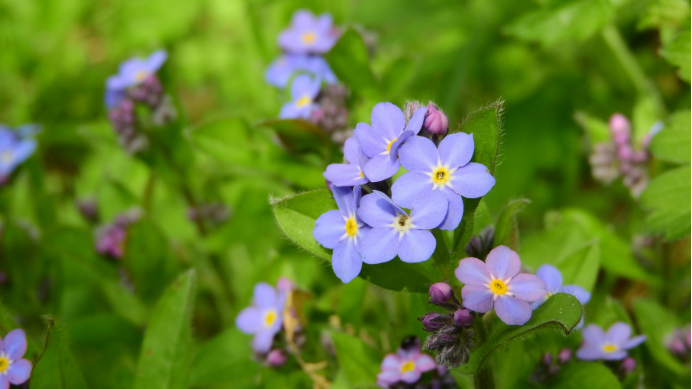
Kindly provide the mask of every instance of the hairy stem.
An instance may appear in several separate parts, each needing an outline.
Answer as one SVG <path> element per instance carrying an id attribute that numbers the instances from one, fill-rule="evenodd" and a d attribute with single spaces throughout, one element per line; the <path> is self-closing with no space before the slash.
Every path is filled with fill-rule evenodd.
<path id="1" fill-rule="evenodd" d="M 474 389 L 495 389 L 494 379 L 490 365 L 488 361 L 485 361 L 474 375 Z M 481 316 L 474 322 L 475 335 L 477 340 L 476 347 L 486 342 L 488 338 L 488 332 L 485 321 Z"/>

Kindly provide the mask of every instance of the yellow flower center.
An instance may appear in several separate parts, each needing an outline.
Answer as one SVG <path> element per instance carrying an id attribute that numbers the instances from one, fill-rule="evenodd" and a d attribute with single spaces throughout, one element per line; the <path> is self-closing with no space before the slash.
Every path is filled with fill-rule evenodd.
<path id="1" fill-rule="evenodd" d="M 415 364 L 411 361 L 406 361 L 401 367 L 401 373 L 405 373 L 411 371 L 413 371 L 415 368 Z"/>
<path id="2" fill-rule="evenodd" d="M 277 315 L 275 311 L 273 310 L 271 310 L 265 313 L 264 321 L 265 325 L 265 326 L 269 327 L 270 326 L 276 321 L 277 317 Z"/>
<path id="3" fill-rule="evenodd" d="M 357 234 L 358 230 L 358 227 L 355 218 L 349 218 L 346 222 L 345 228 L 346 232 L 349 236 L 353 236 Z"/>
<path id="4" fill-rule="evenodd" d="M 603 351 L 607 353 L 611 353 L 617 350 L 617 348 L 615 345 L 609 344 L 607 344 L 602 347 Z"/>
<path id="5" fill-rule="evenodd" d="M 309 32 L 302 35 L 301 40 L 302 40 L 304 44 L 311 44 L 315 41 L 316 37 L 315 33 Z"/>
<path id="6" fill-rule="evenodd" d="M 143 81 L 148 75 L 146 71 L 141 70 L 137 72 L 135 76 L 136 80 L 139 82 Z"/>
<path id="7" fill-rule="evenodd" d="M 360 178 L 364 178 L 364 175 L 362 171 L 360 171 L 359 174 Z"/>
<path id="8" fill-rule="evenodd" d="M 313 101 L 312 100 L 309 96 L 303 96 L 296 102 L 296 106 L 299 108 L 300 108 L 309 104 Z"/>
<path id="9" fill-rule="evenodd" d="M 389 142 L 387 146 L 387 150 L 386 148 L 387 153 L 389 153 L 391 148 L 391 145 L 398 139 L 396 138 L 395 138 Z"/>
<path id="10" fill-rule="evenodd" d="M 10 150 L 6 150 L 0 154 L 0 161 L 2 161 L 4 163 L 10 163 L 13 159 L 14 155 L 12 151 Z"/>
<path id="11" fill-rule="evenodd" d="M 4 357 L 0 357 L 0 373 L 4 372 L 9 366 L 9 362 L 7 358 L 3 356 Z"/>
<path id="12" fill-rule="evenodd" d="M 444 167 L 439 167 L 433 171 L 432 177 L 433 183 L 440 186 L 444 185 L 448 182 L 450 178 L 450 174 L 448 169 Z"/>
<path id="13" fill-rule="evenodd" d="M 507 288 L 506 283 L 498 279 L 491 281 L 490 288 L 492 292 L 501 295 L 503 295 L 507 292 Z"/>

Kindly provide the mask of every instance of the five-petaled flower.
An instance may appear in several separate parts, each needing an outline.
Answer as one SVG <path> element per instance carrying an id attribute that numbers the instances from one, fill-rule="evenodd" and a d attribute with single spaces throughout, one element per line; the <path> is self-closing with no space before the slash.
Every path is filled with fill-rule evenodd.
<path id="1" fill-rule="evenodd" d="M 338 37 L 338 33 L 333 27 L 331 15 L 325 13 L 316 18 L 310 11 L 304 10 L 298 10 L 293 15 L 290 27 L 282 32 L 278 38 L 278 45 L 285 51 L 292 54 L 298 54 L 325 53 L 333 47 Z"/>
<path id="2" fill-rule="evenodd" d="M 409 138 L 399 151 L 399 158 L 403 167 L 410 171 L 400 177 L 394 184 L 392 188 L 392 198 L 403 207 L 410 207 L 415 199 L 422 193 L 433 191 L 439 191 L 445 194 L 449 202 L 449 206 L 446 218 L 439 228 L 445 230 L 453 230 L 458 226 L 462 218 L 464 205 L 460 195 L 469 198 L 478 198 L 488 193 L 495 183 L 495 179 L 484 165 L 477 163 L 470 162 L 474 152 L 474 145 L 473 136 L 465 133 L 457 133 L 448 135 L 442 140 L 437 148 L 431 140 L 421 136 L 416 136 Z"/>
<path id="3" fill-rule="evenodd" d="M 118 74 L 109 77 L 106 82 L 106 104 L 109 109 L 118 104 L 120 100 L 124 97 L 123 91 L 128 88 L 138 85 L 158 71 L 166 60 L 168 54 L 163 50 L 158 50 L 145 59 L 135 57 L 125 61 L 120 65 Z"/>
<path id="4" fill-rule="evenodd" d="M 622 360 L 628 355 L 627 350 L 635 347 L 645 341 L 646 337 L 641 335 L 630 338 L 632 331 L 630 326 L 623 322 L 616 322 L 605 333 L 602 328 L 595 324 L 589 324 L 582 330 L 583 342 L 576 355 L 580 360 Z"/>
<path id="5" fill-rule="evenodd" d="M 409 215 L 382 192 L 375 191 L 363 197 L 358 214 L 363 221 L 373 228 L 365 234 L 361 247 L 361 253 L 366 264 L 377 264 L 389 261 L 398 255 L 403 262 L 415 263 L 427 260 L 432 256 L 436 246 L 436 241 L 432 233 L 428 230 L 436 227 L 443 220 L 447 206 L 447 198 L 439 192 L 427 192 L 414 201 Z"/>
<path id="6" fill-rule="evenodd" d="M 303 72 L 308 73 L 319 79 L 329 84 L 337 82 L 337 80 L 328 63 L 324 58 L 317 56 L 283 54 L 270 64 L 266 71 L 265 76 L 266 81 L 270 84 L 280 88 L 285 88 L 293 75 L 299 72 Z"/>
<path id="7" fill-rule="evenodd" d="M 18 385 L 22 384 L 28 380 L 31 374 L 32 369 L 32 365 L 29 360 L 22 358 L 26 352 L 27 348 L 27 341 L 25 332 L 21 329 L 15 329 L 6 334 L 4 339 L 0 339 L 0 388 L 3 389 L 9 388 L 9 384 Z"/>
<path id="8" fill-rule="evenodd" d="M 377 385 L 383 388 L 388 388 L 389 386 L 401 381 L 407 384 L 413 384 L 419 381 L 423 373 L 436 369 L 437 365 L 431 356 L 420 352 L 420 341 L 417 339 L 405 348 L 400 346 L 396 354 L 387 354 L 381 364 L 381 371 L 377 376 Z"/>
<path id="9" fill-rule="evenodd" d="M 582 305 L 586 304 L 591 298 L 591 294 L 582 287 L 577 285 L 563 285 L 563 278 L 561 272 L 554 266 L 548 264 L 544 264 L 537 270 L 536 275 L 545 283 L 547 292 L 544 298 L 536 300 L 532 305 L 532 308 L 535 309 L 542 304 L 553 295 L 557 293 L 564 293 L 573 295 Z M 584 320 L 583 315 L 576 328 L 577 330 L 583 326 Z"/>
<path id="10" fill-rule="evenodd" d="M 361 252 L 363 235 L 371 228 L 363 223 L 357 212 L 361 199 L 361 186 L 356 186 L 352 189 L 345 187 L 338 187 L 332 184 L 330 187 L 339 210 L 331 210 L 321 215 L 316 221 L 313 235 L 318 242 L 326 248 L 333 249 L 332 260 L 332 266 L 335 273 L 344 283 L 348 283 L 360 273 L 362 266 Z"/>
<path id="11" fill-rule="evenodd" d="M 372 126 L 366 123 L 358 123 L 354 133 L 362 150 L 371 160 L 366 163 L 364 167 L 365 176 L 372 182 L 382 181 L 392 176 L 398 171 L 400 164 L 398 157 L 399 148 L 411 137 L 417 134 L 421 130 L 427 109 L 423 106 L 416 110 L 408 124 L 406 123 L 403 112 L 395 105 L 386 102 L 377 104 L 373 109 L 371 115 Z"/>
<path id="12" fill-rule="evenodd" d="M 252 347 L 256 352 L 264 354 L 270 351 L 274 336 L 280 331 L 283 321 L 283 314 L 286 301 L 286 295 L 283 291 L 278 291 L 268 284 L 264 283 L 259 283 L 254 287 L 253 299 L 254 305 L 243 310 L 236 318 L 236 326 L 242 331 L 249 334 L 254 334 L 254 338 L 252 342 Z"/>
<path id="13" fill-rule="evenodd" d="M 20 136 L 20 131 L 15 132 L 0 124 L 0 178 L 8 176 L 13 172 L 16 167 L 30 157 L 36 149 L 36 142 L 34 139 Z"/>
<path id="14" fill-rule="evenodd" d="M 320 90 L 321 82 L 319 79 L 314 79 L 307 75 L 300 75 L 294 79 L 291 88 L 291 101 L 285 104 L 282 108 L 279 116 L 283 119 L 294 119 L 296 118 L 309 119 L 312 112 L 316 107 L 315 100 Z"/>
<path id="15" fill-rule="evenodd" d="M 369 159 L 361 150 L 355 138 L 351 137 L 346 140 L 344 146 L 344 157 L 348 163 L 344 164 L 330 164 L 322 175 L 328 180 L 337 186 L 347 186 L 362 185 L 368 183 L 368 179 L 364 176 L 363 169 Z"/>
<path id="16" fill-rule="evenodd" d="M 481 313 L 489 312 L 494 306 L 497 316 L 505 323 L 511 325 L 523 325 L 530 319 L 532 311 L 530 303 L 543 298 L 546 294 L 546 288 L 544 282 L 536 276 L 531 274 L 518 274 L 521 266 L 519 256 L 506 246 L 498 246 L 489 253 L 485 262 L 475 258 L 469 257 L 461 260 L 459 266 L 455 271 L 456 277 L 465 284 L 462 290 L 463 304 L 465 308 Z"/>

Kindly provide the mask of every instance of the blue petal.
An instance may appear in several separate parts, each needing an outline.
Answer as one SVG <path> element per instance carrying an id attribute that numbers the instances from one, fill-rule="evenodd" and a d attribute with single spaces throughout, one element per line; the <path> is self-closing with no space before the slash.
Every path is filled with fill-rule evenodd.
<path id="1" fill-rule="evenodd" d="M 442 222 L 438 228 L 442 230 L 453 230 L 457 228 L 460 223 L 462 219 L 464 210 L 464 206 L 462 198 L 452 190 L 448 188 L 443 188 L 442 191 L 447 195 L 448 203 L 448 210 L 445 218 Z"/>
<path id="2" fill-rule="evenodd" d="M 167 58 L 167 52 L 164 50 L 158 50 L 151 54 L 146 61 L 146 68 L 149 74 L 153 74 L 161 68 Z"/>
<path id="3" fill-rule="evenodd" d="M 364 169 L 365 176 L 367 177 L 370 182 L 378 182 L 389 178 L 396 174 L 400 165 L 398 159 L 392 160 L 389 155 L 377 155 L 366 163 Z"/>
<path id="4" fill-rule="evenodd" d="M 590 300 L 591 294 L 582 287 L 577 285 L 565 285 L 562 290 L 565 293 L 570 294 L 576 297 L 579 302 L 583 305 L 587 303 Z"/>
<path id="5" fill-rule="evenodd" d="M 607 342 L 606 335 L 602 328 L 595 324 L 588 324 L 582 331 L 582 339 L 587 345 L 591 345 L 597 347 L 601 347 Z"/>
<path id="6" fill-rule="evenodd" d="M 332 266 L 335 274 L 342 282 L 347 283 L 357 277 L 361 270 L 362 266 L 362 261 L 360 253 L 358 252 L 352 239 L 345 239 L 338 244 L 334 250 L 332 258 Z"/>
<path id="7" fill-rule="evenodd" d="M 495 179 L 484 165 L 476 163 L 470 163 L 458 169 L 452 174 L 451 185 L 455 192 L 467 198 L 478 198 L 485 195 L 495 185 Z"/>
<path id="8" fill-rule="evenodd" d="M 397 160 L 400 147 L 412 137 L 416 135 L 411 131 L 403 131 L 399 136 L 390 146 L 389 155 L 390 159 L 393 161 Z"/>
<path id="9" fill-rule="evenodd" d="M 345 222 L 341 213 L 335 209 L 322 214 L 316 221 L 314 230 L 313 228 L 313 236 L 324 248 L 334 249 L 345 233 Z"/>
<path id="10" fill-rule="evenodd" d="M 252 344 L 253 349 L 258 352 L 263 354 L 268 352 L 271 348 L 273 341 L 273 339 L 276 333 L 270 329 L 269 330 L 265 330 L 257 333 L 253 339 Z"/>
<path id="11" fill-rule="evenodd" d="M 376 136 L 374 129 L 368 123 L 358 123 L 354 131 L 354 135 L 357 140 L 360 147 L 364 154 L 369 157 L 372 158 L 379 155 L 386 150 L 387 144 L 383 137 Z"/>
<path id="12" fill-rule="evenodd" d="M 430 178 L 425 174 L 419 171 L 412 171 L 404 174 L 396 180 L 392 186 L 392 198 L 394 202 L 406 208 L 411 208 L 416 198 L 424 194 L 432 191 L 433 184 L 430 182 Z"/>
<path id="13" fill-rule="evenodd" d="M 323 174 L 324 177 L 335 185 L 340 187 L 362 185 L 370 182 L 363 176 L 361 176 L 361 170 L 358 165 L 346 164 L 330 164 Z"/>
<path id="14" fill-rule="evenodd" d="M 554 266 L 549 264 L 544 264 L 538 268 L 536 274 L 545 284 L 547 290 L 553 293 L 561 289 L 563 281 L 562 273 Z"/>
<path id="15" fill-rule="evenodd" d="M 417 109 L 414 113 L 408 124 L 406 126 L 405 131 L 412 131 L 414 135 L 419 133 L 422 127 L 427 112 L 427 108 L 423 106 Z"/>
<path id="16" fill-rule="evenodd" d="M 22 384 L 28 380 L 31 374 L 32 368 L 31 362 L 26 359 L 19 359 L 21 360 L 16 360 L 8 367 L 7 374 L 7 379 L 10 383 L 14 385 L 18 385 Z"/>
<path id="17" fill-rule="evenodd" d="M 317 84 L 317 90 L 315 90 L 315 81 L 310 76 L 302 74 L 296 77 L 293 81 L 291 87 L 291 97 L 293 101 L 298 100 L 305 96 L 309 96 L 310 98 L 314 98 L 319 90 L 319 84 Z"/>
<path id="18" fill-rule="evenodd" d="M 389 202 L 382 198 L 377 193 L 372 193 L 362 197 L 358 211 L 359 218 L 372 227 L 382 227 L 391 225 L 395 220 L 398 214 L 396 208 Z"/>
<path id="19" fill-rule="evenodd" d="M 596 347 L 587 345 L 583 345 L 582 347 L 577 350 L 576 355 L 578 359 L 583 360 L 590 361 L 594 361 L 602 359 L 605 354 L 600 346 Z"/>
<path id="20" fill-rule="evenodd" d="M 464 166 L 470 162 L 474 152 L 474 143 L 473 136 L 465 133 L 448 134 L 440 143 L 439 150 L 440 159 L 443 165 L 453 168 Z"/>
<path id="21" fill-rule="evenodd" d="M 496 315 L 506 324 L 511 325 L 524 325 L 531 317 L 532 310 L 528 303 L 513 297 L 505 295 L 502 295 L 494 303 Z"/>
<path id="22" fill-rule="evenodd" d="M 420 171 L 428 173 L 432 172 L 433 168 L 437 166 L 439 158 L 437 149 L 432 141 L 421 136 L 411 136 L 400 149 L 398 154 L 403 167 L 410 171 Z M 431 181 L 429 177 L 427 181 Z"/>
<path id="23" fill-rule="evenodd" d="M 398 234 L 392 227 L 383 227 L 379 228 L 374 228 L 364 234 L 363 240 L 361 244 L 360 250 L 363 262 L 369 264 L 377 264 L 387 262 L 391 260 L 396 256 L 398 243 L 397 240 Z"/>
<path id="24" fill-rule="evenodd" d="M 5 354 L 12 360 L 17 360 L 23 357 L 26 352 L 27 348 L 27 341 L 25 332 L 21 329 L 14 329 L 7 334 L 3 341 L 4 349 Z"/>
<path id="25" fill-rule="evenodd" d="M 236 318 L 235 323 L 239 330 L 245 333 L 250 334 L 254 334 L 263 327 L 263 311 L 256 307 L 249 307 L 242 310 Z"/>
<path id="26" fill-rule="evenodd" d="M 301 114 L 301 110 L 299 109 L 298 108 L 294 102 L 287 102 L 289 103 L 284 104 L 281 109 L 280 111 L 279 118 L 284 119 L 294 119 L 299 118 Z"/>
<path id="27" fill-rule="evenodd" d="M 432 255 L 436 246 L 436 241 L 433 235 L 430 231 L 424 230 L 410 229 L 402 238 L 399 242 L 397 251 L 400 258 L 403 262 L 412 263 L 422 262 L 428 260 Z"/>
<path id="28" fill-rule="evenodd" d="M 387 139 L 391 140 L 399 137 L 406 124 L 403 112 L 398 107 L 393 104 L 388 102 L 378 103 L 373 109 L 371 115 L 371 123 L 373 128 L 378 135 Z"/>
<path id="29" fill-rule="evenodd" d="M 358 165 L 359 161 L 359 157 L 361 153 L 360 147 L 355 137 L 349 137 L 344 144 L 344 156 L 346 160 L 350 164 L 354 165 Z"/>
<path id="30" fill-rule="evenodd" d="M 415 199 L 411 212 L 411 221 L 416 228 L 423 229 L 431 229 L 437 227 L 444 219 L 447 213 L 448 207 L 448 203 L 447 196 L 439 190 L 425 192 Z"/>
<path id="31" fill-rule="evenodd" d="M 339 209 L 344 218 L 348 219 L 349 218 L 356 213 L 357 209 L 356 204 L 356 200 L 354 197 L 354 190 L 348 187 L 341 187 L 331 184 L 330 188 Z"/>
<path id="32" fill-rule="evenodd" d="M 278 301 L 276 292 L 274 288 L 270 285 L 266 283 L 260 282 L 255 287 L 253 293 L 253 299 L 255 303 L 259 308 L 268 309 L 276 309 Z"/>
<path id="33" fill-rule="evenodd" d="M 606 335 L 606 339 L 608 343 L 616 345 L 621 345 L 630 338 L 632 331 L 631 326 L 624 322 L 616 322 L 607 330 Z"/>

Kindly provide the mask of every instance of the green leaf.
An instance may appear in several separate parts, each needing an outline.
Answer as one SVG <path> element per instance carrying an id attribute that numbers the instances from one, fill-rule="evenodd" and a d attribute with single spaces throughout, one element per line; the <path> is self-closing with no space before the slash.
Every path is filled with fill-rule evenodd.
<path id="1" fill-rule="evenodd" d="M 597 240 L 595 240 L 578 249 L 569 255 L 557 266 L 563 276 L 563 284 L 568 285 L 578 285 L 590 292 L 593 291 L 597 279 L 600 266 L 600 246 Z"/>
<path id="2" fill-rule="evenodd" d="M 560 389 L 580 389 L 584 388 L 595 389 L 617 389 L 622 387 L 617 377 L 603 364 L 599 362 L 582 362 L 574 364 L 569 364 L 558 374 L 556 382 L 549 388 Z"/>
<path id="3" fill-rule="evenodd" d="M 335 152 L 335 147 L 328 136 L 326 132 L 309 121 L 296 119 L 284 119 L 282 120 L 273 120 L 260 123 L 259 125 L 270 127 L 275 130 L 282 142 L 290 151 L 298 153 L 311 152 L 317 152 L 329 161 L 334 150 Z"/>
<path id="4" fill-rule="evenodd" d="M 251 359 L 252 351 L 250 346 L 251 338 L 234 327 L 223 332 L 203 345 L 198 352 L 193 364 L 191 375 L 191 386 L 198 387 L 209 385 L 230 384 L 251 386 L 260 369 L 259 364 Z"/>
<path id="5" fill-rule="evenodd" d="M 359 338 L 340 332 L 331 332 L 331 336 L 335 346 L 337 358 L 342 371 L 350 383 L 350 387 L 356 387 L 360 385 L 376 382 L 382 359 L 381 355 L 373 348 L 365 343 Z"/>
<path id="6" fill-rule="evenodd" d="M 253 162 L 256 151 L 250 139 L 250 128 L 244 120 L 237 118 L 227 118 L 210 122 L 202 125 L 192 130 L 189 134 L 192 143 L 197 147 L 220 161 L 230 163 L 246 165 Z"/>
<path id="7" fill-rule="evenodd" d="M 494 244 L 495 246 L 504 245 L 515 251 L 518 251 L 518 227 L 515 215 L 531 202 L 526 199 L 517 199 L 510 202 L 501 212 L 497 220 L 495 229 Z"/>
<path id="8" fill-rule="evenodd" d="M 88 387 L 84 378 L 78 367 L 75 357 L 72 353 L 66 328 L 62 322 L 56 318 L 51 316 L 45 316 L 48 326 L 48 330 L 45 350 L 33 369 L 30 382 L 33 389 L 79 389 Z"/>
<path id="9" fill-rule="evenodd" d="M 691 148 L 691 114 L 688 109 L 687 111 L 680 111 L 676 112 L 671 116 L 669 125 L 665 127 L 657 134 L 652 139 L 649 149 L 658 159 L 665 161 L 676 163 L 691 163 Z"/>
<path id="10" fill-rule="evenodd" d="M 196 292 L 196 274 L 194 270 L 188 270 L 180 275 L 167 289 L 157 303 L 152 313 L 144 338 L 138 364 L 134 389 L 188 389 L 188 383 L 191 360 L 191 322 L 194 299 Z"/>
<path id="11" fill-rule="evenodd" d="M 355 31 L 349 28 L 326 56 L 328 62 L 338 79 L 346 84 L 351 88 L 358 91 L 371 91 L 377 88 L 377 82 L 370 67 L 367 48 L 361 36 Z"/>
<path id="12" fill-rule="evenodd" d="M 576 112 L 574 116 L 575 121 L 581 126 L 588 135 L 591 145 L 603 142 L 610 142 L 611 138 L 611 135 L 608 123 L 582 112 Z"/>
<path id="13" fill-rule="evenodd" d="M 413 76 L 415 65 L 411 59 L 403 57 L 395 61 L 384 74 L 382 81 L 382 88 L 388 100 L 395 100 L 402 97 L 402 92 Z"/>
<path id="14" fill-rule="evenodd" d="M 675 39 L 661 49 L 661 54 L 667 61 L 676 66 L 679 67 L 679 76 L 681 78 L 689 83 L 691 79 L 690 49 L 691 35 L 689 27 L 679 33 Z"/>
<path id="15" fill-rule="evenodd" d="M 147 308 L 137 296 L 123 286 L 120 282 L 112 280 L 104 280 L 101 284 L 101 288 L 104 295 L 110 304 L 113 310 L 132 323 L 138 326 L 144 326 L 148 313 Z"/>
<path id="16" fill-rule="evenodd" d="M 481 109 L 468 116 L 456 130 L 450 129 L 450 133 L 462 132 L 473 135 L 475 149 L 472 162 L 480 163 L 487 167 L 490 173 L 494 175 L 500 144 L 500 139 L 502 131 L 501 122 L 501 117 L 503 109 L 503 101 L 497 101 L 489 106 Z M 464 255 L 463 251 L 473 232 L 474 214 L 481 198 L 471 199 L 463 198 L 464 206 L 464 211 L 461 223 L 454 232 L 454 236 L 451 247 L 452 253 L 451 259 L 453 263 Z"/>
<path id="17" fill-rule="evenodd" d="M 691 195 L 690 180 L 691 171 L 690 166 L 675 169 L 662 174 L 651 181 L 640 197 L 640 205 L 649 211 L 644 223 L 647 230 L 653 233 L 662 233 L 666 240 L 675 240 L 684 236 L 690 234 L 690 220 L 691 210 L 690 199 Z"/>
<path id="18" fill-rule="evenodd" d="M 474 349 L 468 362 L 458 368 L 462 374 L 475 374 L 491 353 L 503 346 L 512 348 L 510 342 L 530 336 L 538 335 L 542 332 L 558 330 L 565 334 L 569 334 L 578 324 L 582 316 L 582 307 L 575 297 L 567 294 L 558 293 L 552 296 L 543 304 L 533 311 L 531 319 L 522 326 L 511 326 L 498 322 L 488 340 Z"/>

